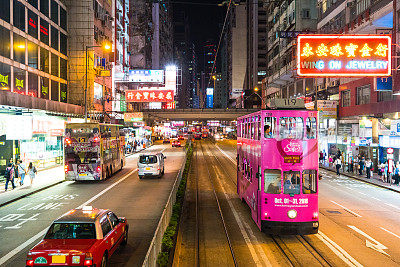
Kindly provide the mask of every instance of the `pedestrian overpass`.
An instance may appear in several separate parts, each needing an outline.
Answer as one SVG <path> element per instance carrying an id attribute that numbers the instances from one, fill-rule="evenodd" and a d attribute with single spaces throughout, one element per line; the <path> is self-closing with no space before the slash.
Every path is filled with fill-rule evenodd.
<path id="1" fill-rule="evenodd" d="M 238 117 L 255 112 L 260 110 L 258 109 L 145 109 L 147 110 L 142 110 L 143 114 L 144 120 L 151 121 L 161 121 L 165 120 L 178 121 L 205 121 L 209 120 L 230 121 L 236 120 Z"/>

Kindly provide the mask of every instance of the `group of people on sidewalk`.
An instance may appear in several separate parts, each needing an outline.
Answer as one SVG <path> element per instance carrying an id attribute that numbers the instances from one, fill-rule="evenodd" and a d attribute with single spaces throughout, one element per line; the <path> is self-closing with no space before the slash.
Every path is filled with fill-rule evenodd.
<path id="1" fill-rule="evenodd" d="M 16 188 L 15 184 L 15 180 L 19 181 L 20 186 L 24 185 L 25 176 L 28 175 L 30 179 L 30 185 L 34 184 L 33 183 L 34 178 L 36 177 L 37 171 L 35 166 L 33 166 L 32 162 L 29 163 L 28 168 L 26 168 L 22 160 L 17 160 L 15 163 L 12 161 L 8 164 L 4 172 L 5 184 L 5 191 L 9 190 L 8 189 L 8 185 L 10 182 L 12 186 L 12 190 Z"/>
<path id="2" fill-rule="evenodd" d="M 362 155 L 354 157 L 352 156 L 348 157 L 347 164 L 347 172 L 351 174 L 357 174 L 361 176 L 365 175 L 367 179 L 373 178 L 374 170 L 374 164 L 370 158 L 366 158 Z M 387 183 L 398 185 L 400 184 L 400 162 L 394 163 L 387 162 L 382 162 L 378 165 L 378 169 L 376 171 L 381 181 Z M 336 169 L 336 174 L 340 176 L 340 171 L 345 172 L 344 157 L 339 149 L 336 154 L 332 154 L 328 156 L 328 167 Z M 320 163 L 326 165 L 326 154 L 321 151 L 319 157 Z"/>

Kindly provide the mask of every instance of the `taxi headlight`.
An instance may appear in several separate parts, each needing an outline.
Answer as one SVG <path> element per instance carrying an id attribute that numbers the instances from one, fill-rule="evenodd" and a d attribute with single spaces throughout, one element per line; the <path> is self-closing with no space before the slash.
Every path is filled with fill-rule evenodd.
<path id="1" fill-rule="evenodd" d="M 297 211 L 295 210 L 289 210 L 287 214 L 290 219 L 295 219 L 297 216 Z"/>

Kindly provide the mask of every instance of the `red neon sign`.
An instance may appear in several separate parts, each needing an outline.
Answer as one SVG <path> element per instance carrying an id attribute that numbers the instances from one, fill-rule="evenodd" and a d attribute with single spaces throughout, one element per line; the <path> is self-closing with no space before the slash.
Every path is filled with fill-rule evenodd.
<path id="1" fill-rule="evenodd" d="M 40 25 L 40 32 L 41 32 L 46 35 L 48 35 L 48 28 L 47 30 L 44 26 Z"/>
<path id="2" fill-rule="evenodd" d="M 346 77 L 367 76 L 391 76 L 391 37 L 386 35 L 298 35 L 297 40 L 297 73 L 299 76 L 318 77 L 333 77 L 342 76 Z"/>
<path id="3" fill-rule="evenodd" d="M 173 102 L 174 100 L 174 91 L 172 90 L 127 90 L 125 94 L 126 98 L 126 102 Z"/>

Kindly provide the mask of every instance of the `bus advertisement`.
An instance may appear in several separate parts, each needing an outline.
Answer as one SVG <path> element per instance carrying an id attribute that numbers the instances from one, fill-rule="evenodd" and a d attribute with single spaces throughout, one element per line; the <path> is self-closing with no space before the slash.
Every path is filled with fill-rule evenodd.
<path id="1" fill-rule="evenodd" d="M 64 166 L 65 172 L 65 180 L 73 181 L 94 180 L 102 180 L 111 177 L 116 171 L 122 169 L 125 163 L 124 145 L 125 147 L 124 135 L 120 133 L 120 126 L 116 125 L 96 123 L 67 123 L 64 144 L 64 155 L 65 162 Z"/>

